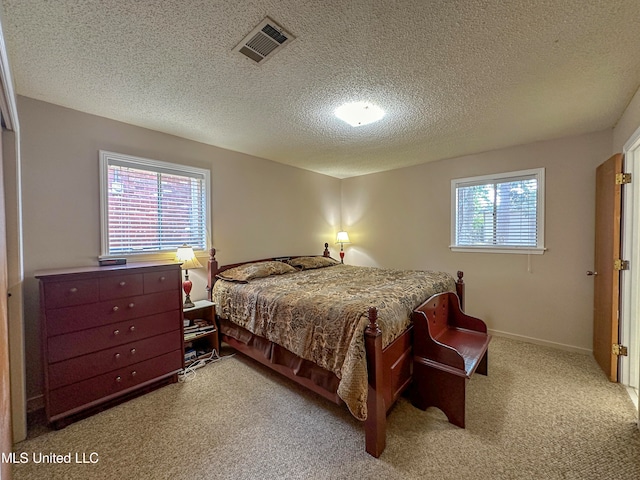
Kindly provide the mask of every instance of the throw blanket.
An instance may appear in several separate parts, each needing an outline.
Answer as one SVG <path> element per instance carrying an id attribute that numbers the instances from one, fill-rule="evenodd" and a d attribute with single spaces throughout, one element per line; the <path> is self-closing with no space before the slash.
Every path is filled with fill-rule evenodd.
<path id="1" fill-rule="evenodd" d="M 333 372 L 340 380 L 338 394 L 355 417 L 361 420 L 366 420 L 368 383 L 364 332 L 368 322 L 368 308 L 373 306 L 378 308 L 378 323 L 383 333 L 384 348 L 407 329 L 411 321 L 411 311 L 436 292 L 455 291 L 455 282 L 452 276 L 444 272 L 398 270 L 340 265 L 254 279 L 245 284 L 219 280 L 214 284 L 212 296 L 220 316 L 287 349 L 297 355 Z"/>

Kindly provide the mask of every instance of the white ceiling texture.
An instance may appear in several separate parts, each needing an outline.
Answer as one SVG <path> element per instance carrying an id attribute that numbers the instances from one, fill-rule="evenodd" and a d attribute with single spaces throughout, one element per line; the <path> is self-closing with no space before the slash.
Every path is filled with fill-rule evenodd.
<path id="1" fill-rule="evenodd" d="M 640 3 L 636 0 L 239 0 L 3 0 L 3 25 L 17 94 L 340 178 L 376 172 L 519 144 L 614 127 L 640 83 Z M 258 64 L 232 49 L 267 16 L 297 38 Z M 381 122 L 353 128 L 332 114 L 341 103 L 360 100 L 376 103 L 387 112 Z"/>

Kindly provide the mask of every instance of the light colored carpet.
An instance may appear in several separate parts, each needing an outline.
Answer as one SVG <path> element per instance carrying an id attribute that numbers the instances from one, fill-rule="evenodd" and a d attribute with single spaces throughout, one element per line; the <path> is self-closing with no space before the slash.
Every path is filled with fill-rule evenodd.
<path id="1" fill-rule="evenodd" d="M 16 464 L 13 469 L 14 479 L 280 479 L 284 478 L 491 479 L 640 479 L 640 433 L 633 404 L 622 386 L 608 382 L 591 357 L 496 337 L 490 345 L 489 376 L 474 375 L 467 390 L 467 429 L 460 429 L 448 423 L 443 413 L 433 407 L 423 413 L 403 398 L 390 413 L 386 450 L 378 460 L 365 453 L 363 424 L 352 418 L 346 409 L 332 404 L 304 390 L 240 355 L 217 362 L 199 370 L 195 378 L 185 383 L 171 385 L 71 425 L 61 431 L 33 430 L 31 438 L 16 445 L 16 452 L 29 455 L 44 453 L 98 453 L 97 464 Z"/>

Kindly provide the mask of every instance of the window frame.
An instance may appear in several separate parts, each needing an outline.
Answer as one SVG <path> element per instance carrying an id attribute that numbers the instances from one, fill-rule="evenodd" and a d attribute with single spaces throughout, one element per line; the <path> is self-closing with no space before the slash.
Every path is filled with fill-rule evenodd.
<path id="1" fill-rule="evenodd" d="M 546 251 L 545 242 L 545 167 L 523 170 L 454 179 L 451 180 L 451 242 L 450 247 L 451 251 L 456 252 L 524 254 L 542 254 Z M 536 177 L 537 181 L 536 223 L 537 229 L 537 246 L 531 246 L 485 245 L 456 245 L 457 233 L 457 215 L 458 211 L 457 196 L 457 189 L 464 184 L 487 184 L 501 182 L 532 175 Z"/>
<path id="2" fill-rule="evenodd" d="M 196 255 L 206 251 L 210 243 L 209 238 L 211 230 L 210 202 L 211 196 L 210 170 L 186 165 L 156 160 L 108 151 L 99 150 L 99 157 L 100 183 L 101 251 L 98 259 L 119 258 L 134 258 L 138 260 L 165 259 L 174 256 L 175 252 L 163 250 L 123 253 L 109 253 L 109 226 L 107 193 L 109 162 L 113 160 L 130 164 L 132 168 L 139 166 L 146 170 L 172 172 L 179 175 L 183 173 L 187 176 L 202 175 L 204 183 L 204 208 L 203 214 L 205 218 L 204 249 L 193 247 Z"/>

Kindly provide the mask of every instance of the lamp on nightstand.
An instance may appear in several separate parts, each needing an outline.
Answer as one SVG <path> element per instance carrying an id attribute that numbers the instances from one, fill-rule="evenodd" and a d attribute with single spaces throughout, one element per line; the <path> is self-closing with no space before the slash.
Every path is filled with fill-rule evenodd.
<path id="1" fill-rule="evenodd" d="M 183 289 L 185 293 L 185 300 L 183 306 L 185 308 L 195 307 L 190 298 L 190 294 L 192 287 L 192 283 L 189 279 L 188 269 L 202 268 L 202 266 L 197 259 L 193 250 L 193 248 L 185 244 L 177 249 L 176 260 L 182 262 L 181 267 L 185 272 L 185 278 L 183 282 Z"/>
<path id="2" fill-rule="evenodd" d="M 346 243 L 351 243 L 347 232 L 345 231 L 339 231 L 337 234 L 337 238 L 336 243 L 340 243 L 341 247 L 340 254 L 341 263 L 343 263 L 344 255 L 343 245 Z"/>

